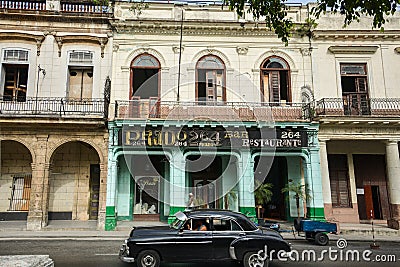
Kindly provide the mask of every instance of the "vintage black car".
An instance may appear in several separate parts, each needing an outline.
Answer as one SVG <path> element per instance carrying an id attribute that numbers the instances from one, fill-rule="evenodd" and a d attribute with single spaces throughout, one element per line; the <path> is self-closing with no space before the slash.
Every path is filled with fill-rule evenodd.
<path id="1" fill-rule="evenodd" d="M 197 210 L 188 212 L 177 212 L 175 221 L 169 226 L 143 227 L 134 227 L 120 250 L 119 257 L 124 262 L 136 262 L 139 267 L 158 267 L 161 261 L 168 262 L 200 262 L 218 260 L 229 260 L 241 262 L 246 267 L 268 266 L 271 253 L 273 258 L 277 257 L 277 253 L 286 253 L 290 251 L 290 246 L 276 231 L 259 228 L 243 214 L 224 210 Z"/>

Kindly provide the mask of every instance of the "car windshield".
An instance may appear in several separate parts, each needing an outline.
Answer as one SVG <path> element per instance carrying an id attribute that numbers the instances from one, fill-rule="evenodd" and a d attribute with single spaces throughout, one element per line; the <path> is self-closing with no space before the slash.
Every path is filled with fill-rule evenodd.
<path id="1" fill-rule="evenodd" d="M 182 225 L 182 224 L 185 222 L 177 218 L 175 218 L 175 220 L 170 224 L 170 228 L 171 227 L 178 230 L 179 229 L 180 229 Z"/>

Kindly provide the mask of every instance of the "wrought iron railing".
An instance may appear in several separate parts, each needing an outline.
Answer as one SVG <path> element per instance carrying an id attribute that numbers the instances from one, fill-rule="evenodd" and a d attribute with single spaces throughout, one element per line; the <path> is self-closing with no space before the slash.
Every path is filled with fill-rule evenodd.
<path id="1" fill-rule="evenodd" d="M 384 116 L 400 116 L 400 99 L 396 98 L 368 98 L 370 99 L 350 98 L 345 97 L 343 98 L 324 98 L 316 102 L 315 111 L 315 116 Z"/>
<path id="2" fill-rule="evenodd" d="M 107 6 L 96 5 L 88 3 L 70 3 L 62 1 L 60 5 L 60 12 L 88 13 L 103 14 L 112 14 L 112 10 L 111 7 Z M 54 8 L 46 5 L 46 1 L 15 1 L 9 0 L 7 1 L 0 1 L 0 9 L 21 10 L 46 11 L 44 10 L 54 10 Z"/>
<path id="3" fill-rule="evenodd" d="M 195 120 L 218 121 L 301 121 L 308 120 L 308 106 L 301 103 L 265 103 L 233 102 L 216 102 L 194 101 L 165 101 L 157 99 L 139 99 L 141 100 L 119 101 L 115 101 L 115 119 L 152 119 L 175 120 Z"/>
<path id="4" fill-rule="evenodd" d="M 85 117 L 104 118 L 106 114 L 107 105 L 105 105 L 104 99 L 84 99 L 80 100 L 64 98 L 27 98 L 7 98 L 0 101 L 0 117 L 11 116 L 26 116 L 43 117 L 50 116 L 82 118 Z"/>

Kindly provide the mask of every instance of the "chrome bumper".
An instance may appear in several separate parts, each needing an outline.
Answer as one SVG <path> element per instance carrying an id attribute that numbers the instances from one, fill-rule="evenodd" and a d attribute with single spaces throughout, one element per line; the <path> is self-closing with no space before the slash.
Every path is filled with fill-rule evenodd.
<path id="1" fill-rule="evenodd" d="M 119 251 L 119 259 L 123 262 L 128 263 L 132 263 L 136 260 L 134 258 L 130 257 L 129 256 L 129 248 L 127 244 L 125 242 L 121 247 Z"/>

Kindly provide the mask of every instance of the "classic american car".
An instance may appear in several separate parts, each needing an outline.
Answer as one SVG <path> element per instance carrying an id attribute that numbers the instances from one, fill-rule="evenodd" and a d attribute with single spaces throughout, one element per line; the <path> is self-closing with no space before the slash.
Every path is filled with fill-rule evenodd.
<path id="1" fill-rule="evenodd" d="M 191 263 L 217 260 L 243 262 L 244 267 L 251 267 L 268 266 L 271 258 L 276 258 L 278 253 L 288 253 L 291 249 L 289 244 L 275 231 L 268 229 L 260 229 L 243 214 L 224 210 L 195 210 L 186 212 L 179 212 L 175 214 L 176 219 L 169 226 L 141 227 L 134 227 L 122 246 L 119 253 L 119 258 L 124 262 L 136 262 L 138 267 L 158 267 L 161 262 L 182 262 Z"/>

